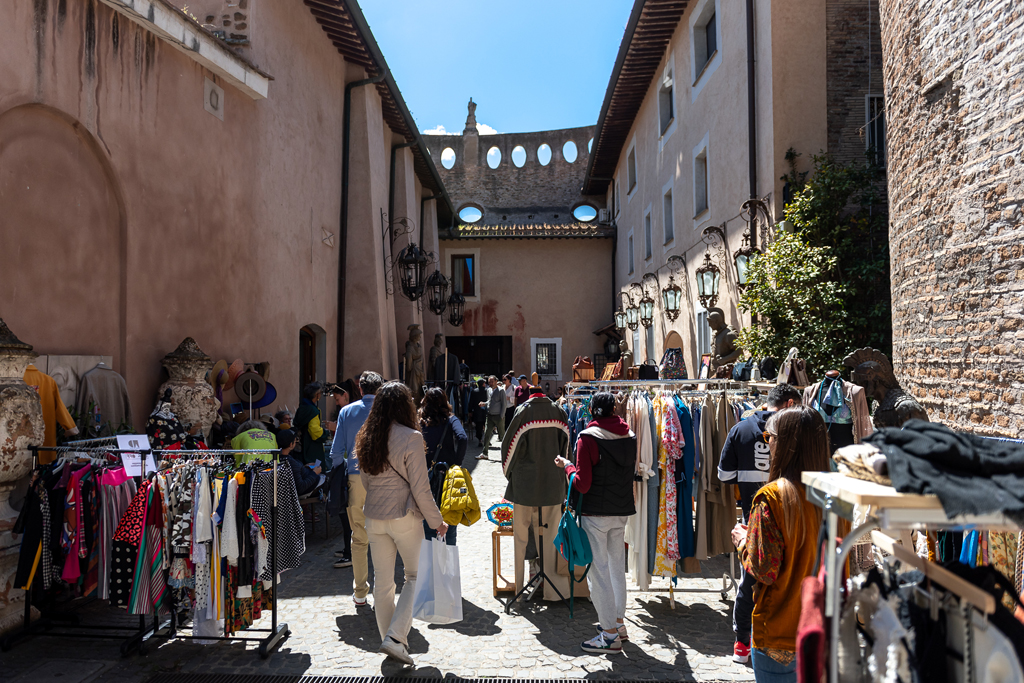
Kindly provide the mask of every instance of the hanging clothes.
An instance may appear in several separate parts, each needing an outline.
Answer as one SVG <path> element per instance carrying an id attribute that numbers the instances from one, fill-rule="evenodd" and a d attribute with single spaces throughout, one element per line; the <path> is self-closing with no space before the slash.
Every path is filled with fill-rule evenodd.
<path id="1" fill-rule="evenodd" d="M 658 519 L 657 524 L 656 556 L 654 574 L 660 576 L 672 578 L 676 576 L 676 561 L 680 559 L 677 522 L 676 464 L 683 454 L 682 447 L 684 439 L 674 407 L 669 399 L 659 395 L 654 402 L 654 410 L 659 428 L 659 456 L 658 465 L 661 472 L 661 481 Z"/>
<path id="2" fill-rule="evenodd" d="M 653 442 L 646 397 L 634 395 L 629 398 L 627 409 L 627 422 L 637 437 L 637 455 L 636 478 L 634 485 L 634 501 L 638 513 L 647 510 L 648 496 L 648 486 L 647 481 L 653 474 L 652 468 L 654 460 Z M 648 556 L 647 547 L 647 514 L 637 514 L 630 517 L 626 527 L 625 539 L 629 547 L 627 565 L 629 572 L 637 586 L 644 591 L 650 586 L 650 577 L 647 565 Z"/>
<path id="3" fill-rule="evenodd" d="M 693 558 L 695 551 L 695 536 L 693 518 L 693 491 L 696 461 L 695 440 L 693 436 L 693 420 L 690 410 L 680 397 L 676 397 L 674 403 L 684 440 L 682 448 L 682 456 L 677 464 L 676 477 L 677 499 L 677 534 L 680 558 Z"/>

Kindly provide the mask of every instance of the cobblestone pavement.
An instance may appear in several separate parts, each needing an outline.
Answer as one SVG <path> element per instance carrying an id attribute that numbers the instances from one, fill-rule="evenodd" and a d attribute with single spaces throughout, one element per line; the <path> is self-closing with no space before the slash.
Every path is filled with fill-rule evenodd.
<path id="1" fill-rule="evenodd" d="M 575 619 L 570 620 L 568 606 L 534 599 L 505 614 L 501 603 L 492 596 L 491 563 L 491 524 L 484 519 L 473 526 L 458 529 L 465 620 L 447 627 L 414 622 L 409 646 L 418 668 L 408 670 L 376 653 L 380 643 L 371 608 L 356 608 L 352 600 L 352 569 L 333 569 L 333 552 L 342 545 L 337 537 L 325 540 L 322 521 L 308 538 L 302 567 L 283 574 L 279 618 L 288 624 L 292 634 L 269 660 L 261 660 L 253 643 L 222 643 L 206 646 L 177 641 L 151 646 L 147 655 L 120 658 L 117 640 L 35 638 L 0 656 L 0 681 L 58 681 L 65 683 L 114 680 L 141 683 L 157 672 L 364 675 L 393 675 L 408 673 L 423 676 L 622 679 L 631 678 L 696 681 L 754 680 L 751 668 L 732 662 L 731 603 L 720 600 L 721 575 L 729 569 L 727 556 L 704 563 L 704 574 L 680 580 L 680 589 L 707 589 L 703 592 L 676 593 L 676 607 L 671 609 L 665 579 L 655 580 L 663 592 L 630 592 L 626 618 L 631 640 L 620 655 L 593 656 L 580 652 L 579 643 L 596 633 L 596 614 L 588 600 L 576 600 Z M 505 483 L 495 449 L 490 452 L 491 461 L 475 461 L 479 448 L 471 448 L 467 459 L 481 503 L 485 508 L 502 497 Z M 98 602 L 83 611 L 83 622 L 108 623 L 118 613 Z M 511 558 L 511 539 L 504 539 L 503 556 Z M 330 531 L 337 535 L 341 525 L 335 524 Z M 269 626 L 269 617 L 256 626 Z M 506 558 L 506 575 L 512 574 Z"/>

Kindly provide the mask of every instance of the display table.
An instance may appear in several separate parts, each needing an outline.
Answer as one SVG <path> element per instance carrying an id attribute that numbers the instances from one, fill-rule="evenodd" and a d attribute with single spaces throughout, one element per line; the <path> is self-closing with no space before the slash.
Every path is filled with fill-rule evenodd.
<path id="1" fill-rule="evenodd" d="M 931 531 L 944 530 L 961 531 L 974 529 L 996 531 L 1017 531 L 1021 528 L 1001 513 L 978 515 L 961 515 L 951 518 L 946 515 L 937 496 L 898 493 L 893 487 L 853 478 L 841 473 L 803 472 L 802 479 L 808 500 L 823 508 L 826 520 L 829 552 L 824 556 L 826 575 L 825 598 L 825 616 L 831 617 L 828 680 L 832 682 L 838 681 L 839 604 L 842 581 L 837 579 L 837 568 L 841 567 L 853 545 L 874 529 Z M 865 521 L 846 536 L 840 546 L 836 547 L 839 516 L 854 523 L 855 506 L 867 506 Z"/>

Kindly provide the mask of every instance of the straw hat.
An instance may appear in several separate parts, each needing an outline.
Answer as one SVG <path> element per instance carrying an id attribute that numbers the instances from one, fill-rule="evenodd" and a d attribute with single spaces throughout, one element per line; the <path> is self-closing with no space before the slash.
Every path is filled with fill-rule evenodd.
<path id="1" fill-rule="evenodd" d="M 233 388 L 237 379 L 244 371 L 244 362 L 240 359 L 235 359 L 228 368 L 228 379 L 224 389 L 229 389 Z"/>
<path id="2" fill-rule="evenodd" d="M 215 388 L 226 383 L 228 376 L 228 366 L 227 361 L 222 359 L 222 360 L 217 361 L 207 375 L 207 381 Z"/>

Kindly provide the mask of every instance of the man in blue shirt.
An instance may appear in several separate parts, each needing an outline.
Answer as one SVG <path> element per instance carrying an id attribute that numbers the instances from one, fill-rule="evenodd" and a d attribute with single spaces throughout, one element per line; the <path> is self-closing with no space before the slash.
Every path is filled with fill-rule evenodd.
<path id="1" fill-rule="evenodd" d="M 366 491 L 360 476 L 358 461 L 355 451 L 356 436 L 368 417 L 377 391 L 383 384 L 382 376 L 374 372 L 365 370 L 360 377 L 359 386 L 362 397 L 343 408 L 338 416 L 337 427 L 331 449 L 332 467 L 338 467 L 345 463 L 348 476 L 348 501 L 347 514 L 351 529 L 351 557 L 344 551 L 335 552 L 339 559 L 333 565 L 337 568 L 353 566 L 354 582 L 354 600 L 357 606 L 365 605 L 369 590 L 368 541 L 363 511 L 366 495 Z"/>

